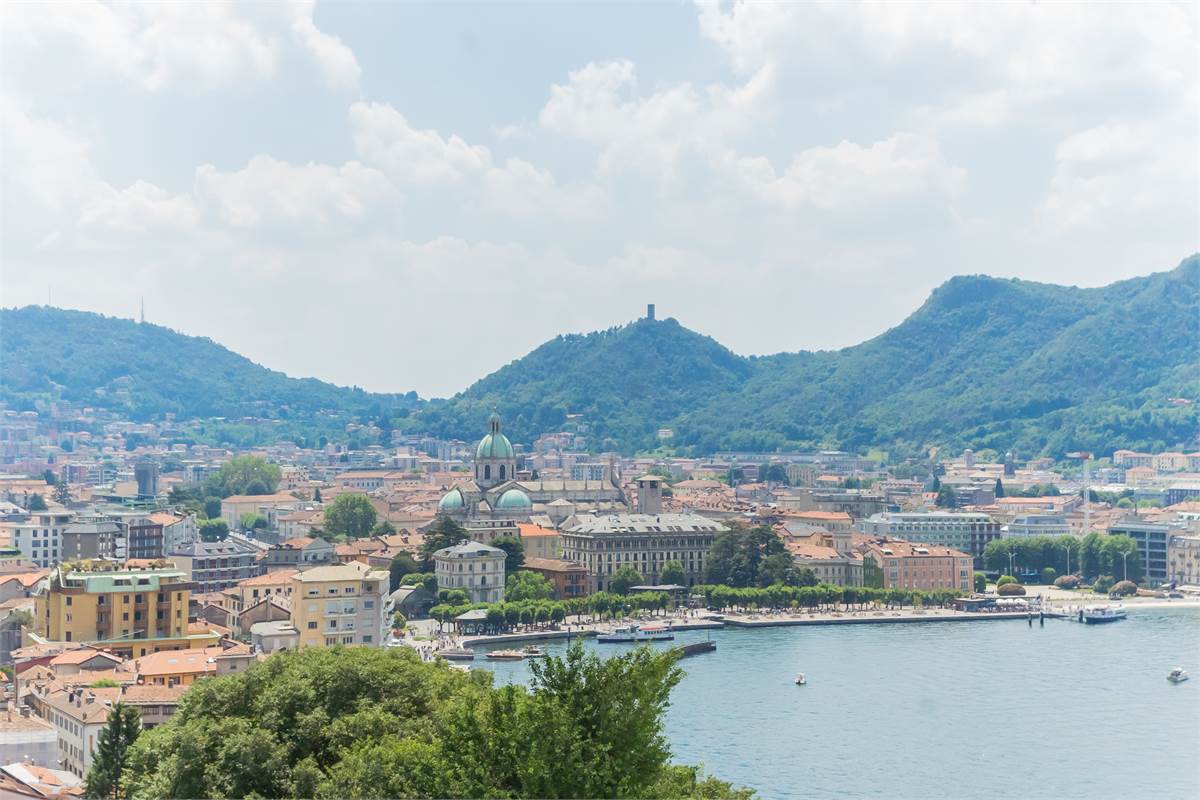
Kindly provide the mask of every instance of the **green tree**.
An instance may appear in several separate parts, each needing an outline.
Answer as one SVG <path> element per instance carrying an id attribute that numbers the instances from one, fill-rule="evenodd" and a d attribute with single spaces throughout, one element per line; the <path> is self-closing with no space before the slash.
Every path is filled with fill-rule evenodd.
<path id="1" fill-rule="evenodd" d="M 323 528 L 331 536 L 347 539 L 367 538 L 376 522 L 377 514 L 366 495 L 355 493 L 340 494 L 325 510 Z"/>
<path id="2" fill-rule="evenodd" d="M 669 560 L 664 563 L 660 576 L 659 583 L 669 585 L 683 585 L 686 581 L 686 574 L 682 563 L 677 560 Z"/>
<path id="3" fill-rule="evenodd" d="M 400 552 L 393 557 L 389 565 L 389 581 L 390 591 L 394 592 L 401 584 L 402 579 L 408 575 L 420 572 L 420 568 L 413 556 L 406 552 Z"/>
<path id="4" fill-rule="evenodd" d="M 973 588 L 976 593 L 983 593 L 986 591 L 987 583 L 986 575 L 984 573 L 976 571 L 973 575 Z"/>
<path id="5" fill-rule="evenodd" d="M 27 501 L 27 510 L 31 512 L 39 512 L 47 510 L 47 505 L 41 494 L 35 493 L 30 495 Z"/>
<path id="6" fill-rule="evenodd" d="M 1041 570 L 1040 579 L 1040 583 L 1044 585 L 1053 585 L 1058 576 L 1057 571 L 1052 567 L 1047 566 Z"/>
<path id="7" fill-rule="evenodd" d="M 532 571 L 521 570 L 507 576 L 504 598 L 509 602 L 536 601 L 551 599 L 553 593 L 553 586 L 550 581 L 540 574 Z"/>
<path id="8" fill-rule="evenodd" d="M 619 568 L 613 575 L 609 583 L 609 588 L 611 592 L 620 595 L 628 595 L 632 587 L 643 583 L 643 577 L 636 569 L 628 565 Z"/>
<path id="9" fill-rule="evenodd" d="M 235 457 L 225 464 L 205 481 L 205 494 L 218 496 L 222 498 L 234 495 L 253 494 L 268 494 L 277 490 L 281 477 L 281 470 L 277 465 L 271 464 L 259 456 L 244 455 Z"/>
<path id="10" fill-rule="evenodd" d="M 203 511 L 205 516 L 210 519 L 215 519 L 221 517 L 221 498 L 214 495 L 208 495 L 203 500 Z"/>
<path id="11" fill-rule="evenodd" d="M 210 542 L 223 541 L 228 537 L 229 531 L 229 527 L 227 523 L 224 519 L 210 519 L 208 520 L 201 520 L 198 527 L 201 541 Z"/>
<path id="12" fill-rule="evenodd" d="M 117 701 L 108 712 L 107 722 L 98 737 L 91 765 L 85 780 L 85 793 L 88 798 L 111 798 L 117 800 L 131 796 L 130 788 L 135 776 L 128 770 L 130 750 L 138 739 L 141 732 L 140 713 L 136 708 Z"/>
<path id="13" fill-rule="evenodd" d="M 784 552 L 766 556 L 761 562 L 756 579 L 757 585 L 761 587 L 771 586 L 776 584 L 790 586 L 798 585 L 799 576 L 796 568 L 794 559 L 790 553 Z"/>
<path id="14" fill-rule="evenodd" d="M 493 540 L 491 545 L 504 551 L 506 555 L 505 564 L 505 571 L 507 577 L 515 573 L 524 562 L 524 546 L 519 537 L 509 536 L 500 536 Z"/>
<path id="15" fill-rule="evenodd" d="M 1014 576 L 1008 575 L 1001 575 L 996 582 L 997 589 L 1006 585 L 1019 583 Z"/>
<path id="16" fill-rule="evenodd" d="M 938 490 L 935 503 L 937 507 L 942 508 L 953 509 L 957 507 L 957 496 L 953 487 L 946 485 L 941 485 Z"/>
<path id="17" fill-rule="evenodd" d="M 390 536 L 396 534 L 397 530 L 393 524 L 387 520 L 382 520 L 374 525 L 371 531 L 371 536 L 376 537 Z"/>
<path id="18" fill-rule="evenodd" d="M 46 485 L 54 485 L 57 481 L 54 473 L 52 469 L 46 468 L 43 473 L 43 479 Z"/>
<path id="19" fill-rule="evenodd" d="M 994 495 L 996 499 L 1000 499 L 1005 497 L 1005 492 L 1003 484 L 998 476 L 995 482 Z"/>
<path id="20" fill-rule="evenodd" d="M 241 516 L 240 521 L 242 529 L 248 531 L 264 529 L 268 526 L 267 520 L 259 514 L 253 513 L 246 513 Z"/>
<path id="21" fill-rule="evenodd" d="M 313 501 L 318 503 L 322 502 L 322 497 L 320 487 L 315 487 L 313 494 Z"/>
<path id="22" fill-rule="evenodd" d="M 53 495 L 54 501 L 60 505 L 67 505 L 72 499 L 69 487 L 65 479 L 60 477 L 55 486 Z"/>
<path id="23" fill-rule="evenodd" d="M 433 554 L 438 550 L 456 545 L 467 539 L 467 534 L 464 528 L 451 518 L 443 515 L 438 520 L 426 533 L 421 549 L 422 567 L 425 571 L 429 572 L 433 570 Z"/>

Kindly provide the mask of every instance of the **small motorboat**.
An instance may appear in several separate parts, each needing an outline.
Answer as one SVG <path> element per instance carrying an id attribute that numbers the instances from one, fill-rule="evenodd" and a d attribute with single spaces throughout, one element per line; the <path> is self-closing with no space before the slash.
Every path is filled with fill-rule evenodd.
<path id="1" fill-rule="evenodd" d="M 1079 613 L 1080 620 L 1087 624 L 1095 624 L 1110 623 L 1126 619 L 1126 612 L 1122 605 L 1093 605 L 1084 607 Z"/>
<path id="2" fill-rule="evenodd" d="M 474 650 L 467 648 L 449 648 L 438 651 L 438 655 L 447 660 L 472 660 L 476 657 Z"/>
<path id="3" fill-rule="evenodd" d="M 526 658 L 538 658 L 545 657 L 546 654 L 544 650 L 539 647 L 533 645 L 529 645 L 522 648 L 522 652 Z"/>
<path id="4" fill-rule="evenodd" d="M 794 681 L 796 685 L 801 686 L 806 685 L 807 681 L 806 677 L 804 673 L 798 673 Z"/>
<path id="5" fill-rule="evenodd" d="M 517 650 L 497 650 L 486 653 L 486 658 L 490 660 L 522 660 L 527 656 L 524 652 Z"/>
<path id="6" fill-rule="evenodd" d="M 1181 683 L 1188 680 L 1189 677 L 1186 671 L 1179 667 L 1174 667 L 1167 676 L 1167 680 L 1172 683 Z"/>

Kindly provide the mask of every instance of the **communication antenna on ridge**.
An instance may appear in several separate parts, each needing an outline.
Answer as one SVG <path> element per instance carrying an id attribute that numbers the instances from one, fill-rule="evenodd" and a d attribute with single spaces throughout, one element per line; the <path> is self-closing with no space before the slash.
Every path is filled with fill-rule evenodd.
<path id="1" fill-rule="evenodd" d="M 144 324 L 145 320 L 144 311 L 144 296 L 140 298 L 140 323 Z"/>

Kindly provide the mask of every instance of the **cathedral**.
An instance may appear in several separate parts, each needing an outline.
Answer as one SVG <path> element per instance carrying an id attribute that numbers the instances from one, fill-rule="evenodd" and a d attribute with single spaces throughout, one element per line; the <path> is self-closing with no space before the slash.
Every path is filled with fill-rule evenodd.
<path id="1" fill-rule="evenodd" d="M 600 480 L 575 480 L 561 479 L 517 480 L 517 456 L 508 438 L 503 434 L 500 417 L 494 412 L 489 421 L 489 430 L 476 447 L 472 479 L 456 483 L 438 502 L 438 514 L 454 518 L 469 529 L 514 529 L 517 522 L 535 521 L 553 527 L 577 513 L 594 510 L 602 512 L 629 511 L 629 504 L 619 484 L 619 475 L 611 463 Z"/>

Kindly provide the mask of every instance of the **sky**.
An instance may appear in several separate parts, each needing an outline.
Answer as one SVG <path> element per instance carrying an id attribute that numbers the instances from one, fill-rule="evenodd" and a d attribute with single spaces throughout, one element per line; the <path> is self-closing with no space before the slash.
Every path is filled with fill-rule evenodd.
<path id="1" fill-rule="evenodd" d="M 1200 129 L 1197 114 L 1197 6 L 1192 3 L 629 3 L 77 3 L 6 3 L 0 11 L 0 305 L 47 304 L 134 318 L 144 297 L 146 321 L 215 340 L 272 369 L 375 390 L 450 396 L 558 334 L 609 328 L 644 315 L 646 304 L 742 354 L 845 347 L 879 334 L 913 312 L 936 286 L 956 274 L 988 274 L 1088 287 L 1168 269 L 1199 248 Z"/>

